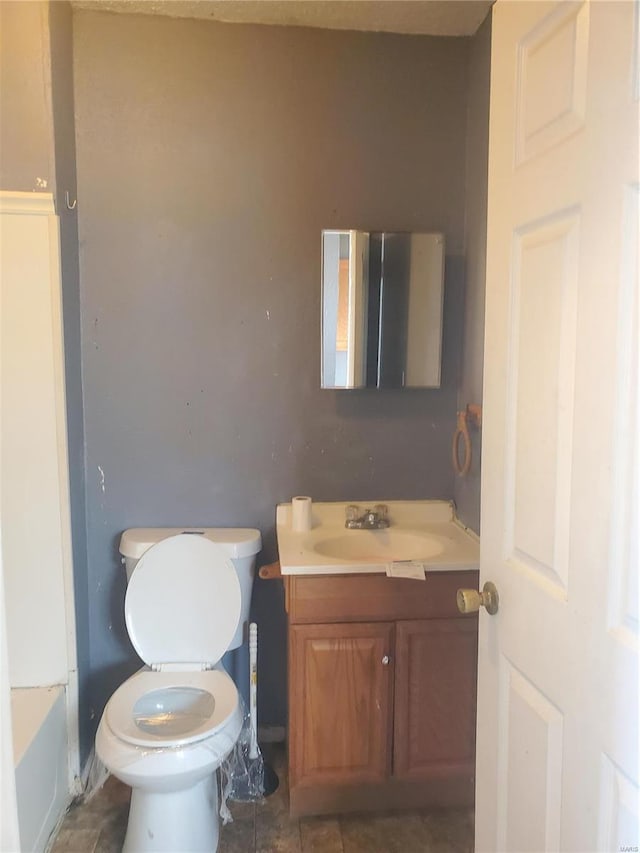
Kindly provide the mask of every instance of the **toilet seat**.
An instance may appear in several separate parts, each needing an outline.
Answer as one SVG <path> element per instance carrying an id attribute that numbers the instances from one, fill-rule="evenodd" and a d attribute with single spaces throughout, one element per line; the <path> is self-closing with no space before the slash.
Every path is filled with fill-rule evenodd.
<path id="1" fill-rule="evenodd" d="M 236 570 L 220 545 L 199 535 L 181 534 L 163 540 L 151 547 L 141 558 L 135 568 L 128 584 L 125 600 L 125 621 L 132 644 L 141 659 L 155 670 L 178 665 L 184 669 L 211 668 L 220 660 L 232 641 L 239 621 L 241 609 L 241 590 Z"/>
<path id="2" fill-rule="evenodd" d="M 158 672 L 143 670 L 128 679 L 113 694 L 106 706 L 105 715 L 108 726 L 118 738 L 135 746 L 157 749 L 162 747 L 173 748 L 185 746 L 212 736 L 222 729 L 233 715 L 238 705 L 238 693 L 232 679 L 223 670 L 213 670 L 186 672 Z"/>
<path id="3" fill-rule="evenodd" d="M 129 582 L 125 599 L 125 623 L 134 648 L 151 670 L 141 671 L 123 683 L 111 697 L 105 710 L 106 722 L 117 737 L 136 746 L 151 748 L 184 746 L 212 736 L 223 727 L 238 706 L 238 693 L 232 679 L 222 670 L 213 669 L 229 646 L 239 621 L 241 602 L 240 586 L 235 568 L 219 545 L 200 536 L 181 534 L 161 541 L 149 549 L 138 562 Z"/>

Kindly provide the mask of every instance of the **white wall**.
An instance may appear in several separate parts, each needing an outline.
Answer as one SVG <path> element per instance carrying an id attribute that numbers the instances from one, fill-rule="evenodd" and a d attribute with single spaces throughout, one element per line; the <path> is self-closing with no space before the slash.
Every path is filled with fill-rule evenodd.
<path id="1" fill-rule="evenodd" d="M 0 851 L 13 851 L 19 849 L 18 819 L 14 773 L 14 758 L 12 744 L 12 727 L 10 694 L 8 678 L 8 660 L 6 640 L 6 629 L 4 591 L 2 564 L 1 541 L 0 537 L 0 730 Z"/>
<path id="2" fill-rule="evenodd" d="M 65 581 L 71 576 L 66 458 L 66 440 L 62 370 L 62 343 L 57 220 L 51 194 L 1 193 L 0 240 L 0 304 L 2 409 L 0 467 L 0 503 L 3 528 L 2 539 L 10 683 L 13 688 L 65 684 L 68 679 L 68 647 Z"/>
<path id="3" fill-rule="evenodd" d="M 0 608 L 3 662 L 0 670 L 2 754 L 2 850 L 43 851 L 51 832 L 68 803 L 78 774 L 77 687 L 72 561 L 70 541 L 69 488 L 63 362 L 63 345 L 58 221 L 51 194 L 0 192 L 0 391 L 2 402 L 0 429 L 0 517 L 2 521 L 0 558 L 3 599 Z"/>

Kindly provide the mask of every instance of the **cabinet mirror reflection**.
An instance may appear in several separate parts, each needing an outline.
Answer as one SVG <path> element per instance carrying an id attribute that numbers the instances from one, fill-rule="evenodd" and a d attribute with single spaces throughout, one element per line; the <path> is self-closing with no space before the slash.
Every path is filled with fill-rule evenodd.
<path id="1" fill-rule="evenodd" d="M 444 235 L 436 233 L 368 232 L 353 230 L 324 230 L 322 237 L 322 387 L 336 389 L 377 388 L 434 388 L 440 385 L 443 295 L 444 289 Z"/>

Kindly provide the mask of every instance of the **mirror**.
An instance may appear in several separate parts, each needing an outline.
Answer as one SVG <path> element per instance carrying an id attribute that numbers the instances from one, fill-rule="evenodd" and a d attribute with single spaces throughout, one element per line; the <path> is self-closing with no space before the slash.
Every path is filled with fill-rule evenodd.
<path id="1" fill-rule="evenodd" d="M 443 296 L 444 292 L 444 234 L 434 233 L 367 232 L 351 230 L 324 230 L 322 237 L 322 388 L 337 389 L 366 388 L 435 388 L 440 386 Z"/>

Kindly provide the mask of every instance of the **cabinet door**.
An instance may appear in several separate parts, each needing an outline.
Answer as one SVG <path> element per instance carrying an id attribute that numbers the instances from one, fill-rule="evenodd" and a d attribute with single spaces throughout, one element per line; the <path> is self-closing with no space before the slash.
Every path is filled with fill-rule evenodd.
<path id="1" fill-rule="evenodd" d="M 389 623 L 342 624 L 290 626 L 290 769 L 292 785 L 381 780 L 389 774 L 391 765 L 391 726 L 390 722 L 393 625 Z"/>
<path id="2" fill-rule="evenodd" d="M 394 720 L 394 775 L 401 778 L 444 777 L 452 774 L 473 772 L 475 753 L 476 680 L 477 666 L 477 617 L 398 622 L 396 626 L 396 650 Z"/>

